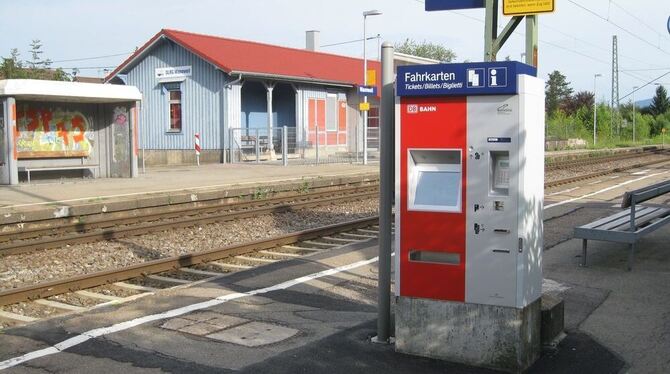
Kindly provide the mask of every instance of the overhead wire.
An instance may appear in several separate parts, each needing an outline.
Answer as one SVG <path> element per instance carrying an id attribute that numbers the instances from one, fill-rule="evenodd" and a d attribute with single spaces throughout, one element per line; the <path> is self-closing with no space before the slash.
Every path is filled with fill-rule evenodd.
<path id="1" fill-rule="evenodd" d="M 667 72 L 657 77 L 641 86 L 636 89 L 633 90 L 627 94 L 622 97 L 620 97 L 620 101 L 627 97 L 631 95 L 645 87 L 648 86 L 664 77 L 670 75 L 670 71 Z"/>
<path id="2" fill-rule="evenodd" d="M 129 52 L 125 53 L 114 54 L 92 57 L 78 58 L 61 60 L 51 61 L 51 63 L 74 62 L 77 61 L 82 61 L 100 59 L 113 57 L 126 56 L 131 54 L 133 52 Z"/>
<path id="3" fill-rule="evenodd" d="M 657 46 L 633 32 L 621 26 L 605 17 L 590 9 L 572 0 L 566 0 L 581 9 L 608 23 L 623 31 L 638 40 L 666 54 L 670 55 L 670 52 L 663 49 L 659 46 Z"/>
<path id="4" fill-rule="evenodd" d="M 543 40 L 540 40 L 539 42 L 559 49 L 567 51 L 591 60 L 611 67 L 611 61 L 607 61 L 574 49 L 562 46 L 556 43 Z M 590 45 L 595 46 L 593 43 L 586 41 L 575 36 L 561 31 L 545 24 L 546 27 L 574 39 Z M 645 82 L 650 78 L 632 74 L 627 71 L 618 70 L 620 73 L 641 82 Z M 485 23 L 485 20 L 455 11 L 447 11 L 473 20 L 474 20 L 480 23 Z M 598 46 L 596 47 L 609 53 L 612 51 L 599 46 Z M 627 58 L 636 60 L 639 62 L 647 63 L 640 60 L 636 59 L 626 55 Z M 413 1 L 424 4 L 426 3 L 421 0 L 413 0 Z M 522 32 L 514 35 L 521 36 L 526 34 Z M 500 25 L 499 29 L 503 27 Z"/>
<path id="5" fill-rule="evenodd" d="M 635 15 L 631 12 L 627 10 L 613 0 L 610 0 L 611 5 L 612 4 L 631 17 L 637 21 L 651 31 L 661 38 L 665 36 L 661 33 L 660 33 L 655 29 L 648 25 L 648 23 Z M 665 38 L 669 38 L 666 35 Z"/>

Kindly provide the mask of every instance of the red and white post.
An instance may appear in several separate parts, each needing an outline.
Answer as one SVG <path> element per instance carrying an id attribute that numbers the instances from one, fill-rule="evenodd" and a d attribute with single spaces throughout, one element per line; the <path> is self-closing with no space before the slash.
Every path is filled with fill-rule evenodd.
<path id="1" fill-rule="evenodd" d="M 200 143 L 200 137 L 199 133 L 196 133 L 194 137 L 194 146 L 196 158 L 196 162 L 199 167 L 200 165 L 200 159 L 199 161 L 201 148 Z"/>

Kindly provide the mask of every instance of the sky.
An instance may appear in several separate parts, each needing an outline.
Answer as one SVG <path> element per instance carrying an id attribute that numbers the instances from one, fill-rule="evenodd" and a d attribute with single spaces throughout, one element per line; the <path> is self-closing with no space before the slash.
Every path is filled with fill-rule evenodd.
<path id="1" fill-rule="evenodd" d="M 41 39 L 45 57 L 54 61 L 53 67 L 79 68 L 82 76 L 103 76 L 105 67 L 111 69 L 163 28 L 169 28 L 262 42 L 304 49 L 306 30 L 319 30 L 321 45 L 363 39 L 363 11 L 377 9 L 383 12 L 381 16 L 368 17 L 367 36 L 380 35 L 381 40 L 395 43 L 408 39 L 437 43 L 455 51 L 458 61 L 479 61 L 483 59 L 484 9 L 426 12 L 422 0 L 189 0 L 0 0 L 0 12 L 6 15 L 0 25 L 0 56 L 8 56 L 11 48 L 18 48 L 23 59 L 29 59 L 29 44 L 34 39 Z M 670 72 L 670 35 L 667 25 L 670 14 L 670 0 L 556 0 L 556 12 L 539 16 L 539 76 L 545 79 L 550 72 L 558 70 L 566 75 L 575 92 L 583 90 L 594 91 L 594 74 L 603 74 L 597 81 L 597 99 L 608 102 L 611 96 L 612 54 L 612 35 L 618 35 L 620 98 L 628 95 L 635 86 L 642 86 L 660 75 Z M 520 60 L 525 48 L 522 23 L 497 56 Z M 363 47 L 360 41 L 320 49 L 328 52 L 361 57 Z M 636 101 L 652 97 L 656 87 L 652 84 L 636 92 Z M 377 41 L 373 40 L 368 43 L 368 57 L 377 58 Z M 657 81 L 670 87 L 670 74 Z M 501 29 L 510 19 L 501 15 L 499 21 Z M 630 95 L 621 102 L 628 102 Z"/>

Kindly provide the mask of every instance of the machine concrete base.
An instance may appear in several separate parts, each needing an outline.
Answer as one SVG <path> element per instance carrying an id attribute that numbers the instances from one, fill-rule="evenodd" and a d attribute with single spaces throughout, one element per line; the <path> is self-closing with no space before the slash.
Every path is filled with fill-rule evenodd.
<path id="1" fill-rule="evenodd" d="M 434 358 L 476 366 L 487 367 L 512 372 L 520 372 L 532 365 L 539 357 L 541 348 L 540 337 L 540 321 L 541 315 L 540 298 L 523 309 L 495 306 L 403 297 L 398 297 L 396 309 L 396 351 L 409 354 Z"/>

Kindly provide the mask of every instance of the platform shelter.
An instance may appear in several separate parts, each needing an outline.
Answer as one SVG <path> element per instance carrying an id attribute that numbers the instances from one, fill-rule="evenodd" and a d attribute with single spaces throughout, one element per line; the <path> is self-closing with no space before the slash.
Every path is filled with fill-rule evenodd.
<path id="1" fill-rule="evenodd" d="M 0 80 L 0 184 L 15 185 L 24 180 L 28 182 L 37 178 L 88 177 L 133 177 L 137 175 L 137 157 L 138 113 L 142 97 L 137 87 L 86 83 L 20 79 Z"/>

